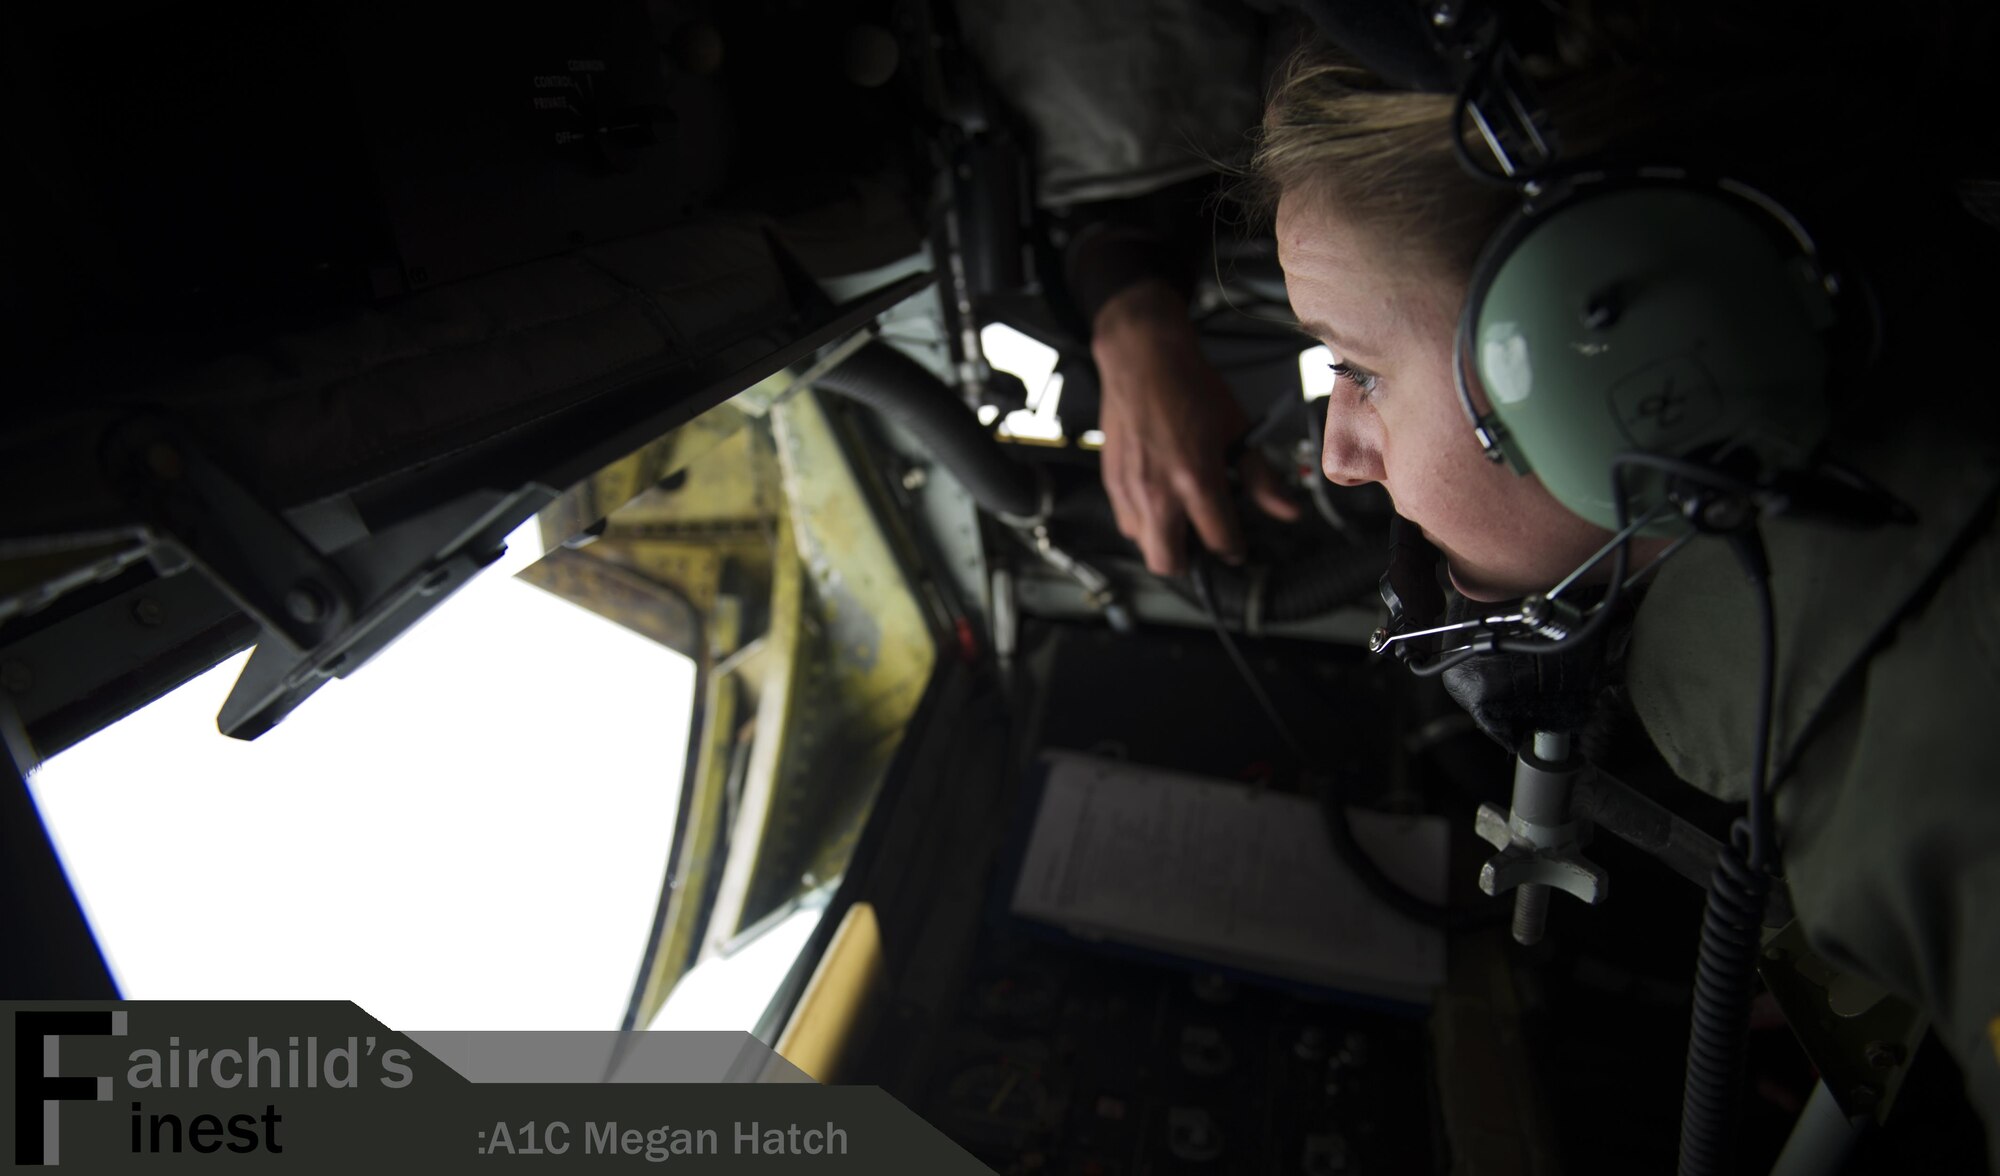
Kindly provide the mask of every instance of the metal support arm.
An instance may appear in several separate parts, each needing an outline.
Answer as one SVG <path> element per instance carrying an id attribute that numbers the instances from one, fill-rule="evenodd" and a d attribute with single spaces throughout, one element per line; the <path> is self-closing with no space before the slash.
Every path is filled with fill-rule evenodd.
<path id="1" fill-rule="evenodd" d="M 1517 762 L 1511 811 L 1504 816 L 1492 805 L 1481 805 L 1475 822 L 1479 835 L 1499 850 L 1482 868 L 1479 887 L 1490 896 L 1515 891 L 1514 939 L 1527 946 L 1539 942 L 1544 932 L 1550 888 L 1560 889 L 1591 905 L 1602 902 L 1608 893 L 1608 873 L 1580 853 L 1590 831 L 1572 813 L 1572 793 L 1583 766 L 1572 757 L 1569 736 L 1551 732 L 1536 732 L 1531 749 L 1522 752 Z"/>

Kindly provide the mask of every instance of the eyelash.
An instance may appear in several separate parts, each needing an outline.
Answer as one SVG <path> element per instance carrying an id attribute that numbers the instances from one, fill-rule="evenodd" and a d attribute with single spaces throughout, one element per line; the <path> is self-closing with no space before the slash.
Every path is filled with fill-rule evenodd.
<path id="1" fill-rule="evenodd" d="M 1328 366 L 1338 380 L 1344 380 L 1352 384 L 1365 400 L 1375 392 L 1379 378 L 1373 374 L 1345 363 L 1335 363 Z"/>

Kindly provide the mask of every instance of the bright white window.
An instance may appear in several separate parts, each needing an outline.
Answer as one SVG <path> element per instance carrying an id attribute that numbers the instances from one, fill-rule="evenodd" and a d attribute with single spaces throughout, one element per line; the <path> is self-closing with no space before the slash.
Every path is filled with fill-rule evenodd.
<path id="1" fill-rule="evenodd" d="M 673 832 L 695 676 L 689 659 L 512 576 L 541 553 L 532 522 L 510 539 L 510 553 L 349 679 L 331 681 L 279 726 L 250 744 L 220 736 L 214 717 L 247 655 L 238 656 L 48 762 L 30 784 L 122 992 L 133 999 L 352 999 L 396 1030 L 617 1028 L 627 1006 L 654 918 Z"/>
<path id="2" fill-rule="evenodd" d="M 775 997 L 783 981 L 821 920 L 830 892 L 822 892 L 773 923 L 728 955 L 705 958 L 681 978 L 649 1027 L 658 1030 L 753 1030 Z"/>
<path id="3" fill-rule="evenodd" d="M 1334 373 L 1329 369 L 1334 360 L 1328 348 L 1323 345 L 1316 345 L 1301 352 L 1299 358 L 1300 379 L 1303 397 L 1308 401 L 1331 395 L 1334 388 Z"/>
<path id="4" fill-rule="evenodd" d="M 992 323 L 981 330 L 981 347 L 990 365 L 1020 377 L 1027 389 L 1026 408 L 1008 413 L 999 430 L 1000 436 L 1033 441 L 1060 441 L 1063 435 L 1057 411 L 1062 389 L 1062 377 L 1055 372 L 1058 356 L 1054 349 L 1005 324 Z"/>

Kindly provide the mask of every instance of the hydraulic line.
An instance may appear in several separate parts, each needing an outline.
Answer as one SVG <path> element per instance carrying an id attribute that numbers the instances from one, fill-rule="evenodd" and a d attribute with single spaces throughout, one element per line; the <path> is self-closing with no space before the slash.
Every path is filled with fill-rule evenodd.
<path id="1" fill-rule="evenodd" d="M 950 388 L 923 366 L 889 344 L 877 340 L 868 343 L 847 360 L 818 378 L 817 385 L 888 415 L 917 435 L 929 450 L 955 475 L 981 507 L 1018 526 L 1044 516 L 1046 504 L 1040 482 L 1032 468 L 1010 457 Z"/>

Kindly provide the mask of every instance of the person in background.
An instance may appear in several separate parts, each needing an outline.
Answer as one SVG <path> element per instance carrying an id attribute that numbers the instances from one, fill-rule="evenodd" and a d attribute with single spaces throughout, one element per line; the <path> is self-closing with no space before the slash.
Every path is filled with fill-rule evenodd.
<path id="1" fill-rule="evenodd" d="M 959 0 L 959 21 L 968 47 L 1000 95 L 1033 130 L 1036 201 L 1059 214 L 1070 235 L 1063 249 L 1064 280 L 1088 330 L 1101 391 L 1102 476 L 1120 532 L 1137 545 L 1150 572 L 1175 576 L 1188 568 L 1188 535 L 1228 563 L 1244 558 L 1244 529 L 1230 485 L 1232 466 L 1250 503 L 1275 519 L 1294 520 L 1301 512 L 1260 456 L 1232 457 L 1252 422 L 1202 348 L 1188 304 L 1211 225 L 1216 163 L 1241 162 L 1259 116 L 1271 23 L 1257 6 L 1222 0 Z"/>

